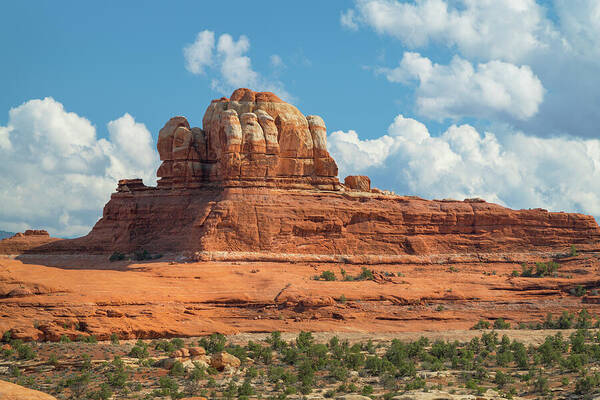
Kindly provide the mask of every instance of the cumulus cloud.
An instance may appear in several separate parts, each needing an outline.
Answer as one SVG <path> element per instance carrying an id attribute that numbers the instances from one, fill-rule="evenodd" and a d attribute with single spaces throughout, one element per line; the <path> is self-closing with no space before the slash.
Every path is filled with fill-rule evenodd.
<path id="1" fill-rule="evenodd" d="M 374 183 L 384 189 L 391 189 L 400 194 L 418 195 L 428 198 L 453 198 L 461 200 L 465 198 L 479 197 L 515 208 L 541 207 L 557 211 L 561 210 L 581 212 L 600 217 L 600 187 L 596 184 L 600 179 L 600 139 L 587 140 L 568 138 L 538 138 L 515 132 L 499 135 L 489 132 L 480 133 L 470 125 L 452 125 L 441 136 L 432 136 L 425 125 L 413 119 L 398 115 L 388 129 L 387 134 L 372 140 L 362 140 L 355 131 L 337 131 L 329 134 L 328 147 L 340 167 L 340 176 L 351 174 L 369 174 Z"/>
<path id="2" fill-rule="evenodd" d="M 271 91 L 277 93 L 281 97 L 288 100 L 292 98 L 281 82 L 275 79 L 268 79 L 253 69 L 251 58 L 246 54 L 250 49 L 250 40 L 243 34 L 236 41 L 229 33 L 220 34 L 215 47 L 215 36 L 214 32 L 206 30 L 198 33 L 195 42 L 184 47 L 185 68 L 193 74 L 205 74 L 209 69 L 211 73 L 211 85 L 214 90 L 227 95 L 233 90 L 242 87 L 246 87 L 260 91 Z"/>
<path id="3" fill-rule="evenodd" d="M 344 12 L 341 13 L 340 18 L 340 24 L 344 27 L 351 30 L 356 31 L 359 27 L 357 22 L 356 21 L 355 11 L 353 9 L 349 9 Z"/>
<path id="4" fill-rule="evenodd" d="M 415 92 L 417 111 L 424 116 L 440 120 L 447 118 L 458 118 L 466 116 L 487 117 L 499 114 L 518 119 L 527 119 L 536 114 L 544 96 L 544 89 L 541 82 L 528 66 L 519 66 L 500 61 L 492 61 L 474 66 L 468 61 L 458 56 L 454 57 L 449 65 L 438 65 L 417 53 L 405 52 L 399 66 L 393 69 L 379 67 L 378 72 L 384 74 L 390 82 L 408 83 L 413 80 L 418 80 L 418 85 Z"/>
<path id="5" fill-rule="evenodd" d="M 422 47 L 433 41 L 457 47 L 461 53 L 469 57 L 518 61 L 533 51 L 547 47 L 549 42 L 556 34 L 550 22 L 546 19 L 544 8 L 537 4 L 535 0 L 463 0 L 452 2 L 441 0 L 417 0 L 408 2 L 393 0 L 357 0 L 355 8 L 347 10 L 341 17 L 341 23 L 344 27 L 355 29 L 361 24 L 371 27 L 378 33 L 393 36 L 412 48 Z"/>
<path id="6" fill-rule="evenodd" d="M 204 67 L 209 66 L 213 63 L 213 50 L 215 45 L 214 32 L 206 30 L 198 33 L 195 42 L 184 47 L 184 57 L 186 62 L 185 65 L 187 70 L 194 74 L 204 74 Z"/>
<path id="7" fill-rule="evenodd" d="M 275 54 L 274 54 L 270 56 L 270 63 L 272 67 L 277 68 L 281 68 L 285 67 L 285 65 L 282 59 L 279 55 Z"/>
<path id="8" fill-rule="evenodd" d="M 97 138 L 96 129 L 89 120 L 74 113 L 66 111 L 61 103 L 52 98 L 48 98 L 31 100 L 10 110 L 7 126 L 0 127 L 0 202 L 0 227 L 5 230 L 20 231 L 30 228 L 43 228 L 55 235 L 68 237 L 85 234 L 98 219 L 104 204 L 115 189 L 118 179 L 140 177 L 147 183 L 155 183 L 154 173 L 159 162 L 150 133 L 143 124 L 137 122 L 128 114 L 108 123 L 109 139 Z"/>
<path id="9" fill-rule="evenodd" d="M 596 0 L 555 0 L 555 5 L 564 39 L 570 48 L 580 56 L 599 62 L 597 58 L 600 53 L 600 3 Z"/>

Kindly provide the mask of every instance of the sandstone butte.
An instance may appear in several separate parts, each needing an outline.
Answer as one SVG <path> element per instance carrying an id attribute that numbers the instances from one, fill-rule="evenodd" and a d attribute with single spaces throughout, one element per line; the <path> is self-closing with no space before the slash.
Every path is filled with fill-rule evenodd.
<path id="1" fill-rule="evenodd" d="M 599 281 L 596 258 L 565 260 L 575 271 L 584 268 L 595 275 L 574 279 L 539 279 L 533 284 L 509 273 L 522 262 L 551 260 L 575 246 L 580 253 L 597 254 L 600 230 L 593 216 L 536 209 L 514 210 L 479 199 L 453 200 L 427 200 L 371 188 L 369 177 L 351 176 L 339 182 L 337 165 L 327 150 L 325 122 L 318 116 L 307 116 L 272 93 L 238 89 L 228 98 L 213 100 L 204 114 L 202 128 L 192 127 L 184 116 L 172 117 L 160 131 L 157 146 L 161 161 L 157 187 L 148 187 L 139 179 L 122 179 L 103 211 L 103 215 L 87 236 L 60 241 L 38 231 L 0 241 L 0 254 L 19 254 L 0 260 L 0 329 L 11 329 L 16 337 L 56 340 L 60 334 L 77 335 L 81 331 L 107 338 L 112 331 L 126 337 L 151 337 L 221 332 L 315 329 L 403 330 L 429 328 L 431 319 L 442 321 L 439 328 L 462 328 L 490 312 L 465 307 L 432 316 L 428 313 L 404 309 L 430 301 L 512 303 L 539 298 L 540 292 L 561 300 L 560 307 L 576 309 L 580 300 L 563 299 L 574 284 L 592 287 Z M 375 282 L 323 283 L 310 278 L 324 269 L 337 269 L 343 264 L 350 273 L 356 268 L 380 266 L 388 271 L 405 273 L 404 279 L 377 272 Z M 107 262 L 112 252 L 130 253 L 141 250 L 166 256 L 152 263 Z M 504 317 L 510 320 L 525 316 L 535 319 L 558 305 L 533 301 L 535 311 L 517 311 L 507 306 Z M 504 274 L 481 283 L 481 270 L 476 277 L 461 274 L 480 269 Z M 333 300 L 341 295 L 352 300 L 373 302 L 341 305 Z M 448 265 L 456 265 L 462 273 L 446 276 Z M 255 321 L 270 313 L 275 312 L 269 322 Z M 530 293 L 517 299 L 519 290 Z M 370 307 L 378 301 L 382 307 Z M 413 321 L 410 326 L 400 321 Z"/>
<path id="2" fill-rule="evenodd" d="M 162 163 L 157 172 L 159 179 L 157 187 L 146 187 L 140 179 L 120 180 L 117 189 L 104 209 L 103 216 L 88 235 L 82 238 L 55 242 L 47 246 L 46 251 L 129 252 L 144 248 L 157 252 L 198 252 L 205 255 L 242 252 L 262 257 L 305 255 L 394 257 L 404 255 L 561 251 L 572 245 L 585 246 L 599 242 L 600 230 L 593 217 L 579 214 L 548 212 L 542 209 L 513 210 L 478 199 L 454 200 L 426 200 L 411 196 L 399 196 L 371 188 L 367 177 L 347 177 L 343 186 L 337 179 L 337 166 L 327 150 L 325 122 L 318 116 L 305 116 L 294 106 L 284 102 L 272 93 L 238 89 L 230 97 L 212 101 L 203 117 L 203 128 L 191 127 L 184 117 L 172 117 L 160 131 L 157 145 Z"/>

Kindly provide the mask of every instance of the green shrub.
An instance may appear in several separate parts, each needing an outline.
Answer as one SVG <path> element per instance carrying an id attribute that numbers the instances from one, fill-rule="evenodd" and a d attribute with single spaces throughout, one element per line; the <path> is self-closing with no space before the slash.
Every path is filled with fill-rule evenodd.
<path id="1" fill-rule="evenodd" d="M 575 393 L 581 395 L 587 395 L 593 393 L 600 384 L 600 374 L 595 373 L 592 375 L 586 375 L 580 378 L 576 381 L 575 388 Z"/>
<path id="2" fill-rule="evenodd" d="M 587 292 L 587 290 L 581 285 L 577 285 L 576 287 L 571 289 L 570 292 L 573 295 L 577 297 L 581 297 L 585 295 Z"/>
<path id="3" fill-rule="evenodd" d="M 89 372 L 85 372 L 85 373 L 77 375 L 67 378 L 66 384 L 70 389 L 74 397 L 78 399 L 82 397 L 83 394 L 86 390 L 88 386 L 91 381 L 91 376 Z"/>
<path id="4" fill-rule="evenodd" d="M 503 388 L 506 384 L 510 383 L 510 377 L 506 374 L 501 371 L 497 371 L 495 375 L 494 382 L 494 383 L 498 385 L 499 388 Z"/>
<path id="5" fill-rule="evenodd" d="M 273 331 L 275 332 L 271 332 L 271 336 L 265 340 L 272 346 L 270 347 L 274 350 L 279 351 L 286 347 L 287 343 L 283 340 L 281 338 L 281 332 L 277 331 Z"/>
<path id="6" fill-rule="evenodd" d="M 110 337 L 110 340 L 113 345 L 118 345 L 120 343 L 118 335 L 116 333 L 112 333 Z"/>
<path id="7" fill-rule="evenodd" d="M 115 357 L 111 364 L 109 366 L 111 370 L 106 374 L 108 384 L 113 387 L 124 388 L 130 375 L 125 371 L 125 366 L 123 362 L 119 357 Z"/>
<path id="8" fill-rule="evenodd" d="M 150 253 L 146 250 L 145 249 L 141 249 L 134 252 L 134 259 L 137 261 L 151 260 L 153 258 Z"/>
<path id="9" fill-rule="evenodd" d="M 129 355 L 130 357 L 134 357 L 140 359 L 141 359 L 145 358 L 149 356 L 148 348 L 147 344 L 140 340 L 138 340 L 135 346 L 130 350 Z"/>
<path id="10" fill-rule="evenodd" d="M 159 394 L 163 396 L 169 396 L 173 399 L 176 399 L 180 397 L 178 391 L 179 387 L 178 383 L 174 379 L 170 377 L 165 375 L 159 379 L 159 386 L 161 389 Z"/>
<path id="11" fill-rule="evenodd" d="M 208 338 L 203 338 L 199 340 L 199 345 L 205 348 L 205 349 L 208 354 L 212 354 L 224 351 L 226 342 L 226 337 L 222 334 L 217 333 L 212 335 Z"/>
<path id="12" fill-rule="evenodd" d="M 510 329 L 511 325 L 509 324 L 511 323 L 505 322 L 503 318 L 499 318 L 495 320 L 493 324 L 494 329 Z"/>
<path id="13" fill-rule="evenodd" d="M 175 347 L 176 349 L 180 349 L 184 347 L 185 343 L 184 343 L 183 339 L 179 338 L 173 338 L 171 341 L 171 342 Z"/>
<path id="14" fill-rule="evenodd" d="M 578 329 L 590 329 L 592 326 L 592 318 L 588 311 L 586 309 L 582 309 L 579 313 L 577 317 L 577 320 L 575 324 L 575 328 Z"/>
<path id="15" fill-rule="evenodd" d="M 569 253 L 570 256 L 573 257 L 578 255 L 577 249 L 576 249 L 575 245 L 571 245 Z"/>
<path id="16" fill-rule="evenodd" d="M 330 271 L 323 271 L 319 277 L 320 280 L 331 281 L 336 281 L 336 277 L 334 272 Z"/>
<path id="17" fill-rule="evenodd" d="M 112 262 L 120 261 L 125 259 L 125 254 L 118 252 L 114 251 L 116 252 L 111 253 L 113 254 L 109 257 L 109 261 Z"/>
<path id="18" fill-rule="evenodd" d="M 243 383 L 237 388 L 238 396 L 251 396 L 255 394 L 254 388 L 252 386 L 249 379 L 245 379 Z"/>
<path id="19" fill-rule="evenodd" d="M 169 372 L 170 375 L 175 376 L 182 377 L 185 373 L 185 369 L 181 361 L 175 361 Z"/>
<path id="20" fill-rule="evenodd" d="M 18 355 L 18 358 L 24 360 L 30 360 L 34 359 L 37 355 L 35 351 L 31 346 L 27 344 L 17 343 L 15 347 L 14 343 L 13 346 L 16 350 Z"/>
<path id="21" fill-rule="evenodd" d="M 491 323 L 482 319 L 481 319 L 470 329 L 473 330 L 478 330 L 489 329 L 491 325 L 489 324 Z"/>

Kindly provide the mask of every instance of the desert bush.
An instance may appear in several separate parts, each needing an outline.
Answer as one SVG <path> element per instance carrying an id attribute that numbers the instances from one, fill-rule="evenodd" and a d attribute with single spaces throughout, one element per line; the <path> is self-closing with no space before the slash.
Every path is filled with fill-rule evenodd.
<path id="1" fill-rule="evenodd" d="M 179 386 L 176 380 L 168 376 L 162 376 L 159 380 L 160 391 L 158 391 L 158 396 L 168 396 L 172 399 L 177 399 L 182 397 L 178 390 Z"/>
<path id="2" fill-rule="evenodd" d="M 185 373 L 185 369 L 181 361 L 175 361 L 169 372 L 170 375 L 180 377 L 184 375 Z"/>
<path id="3" fill-rule="evenodd" d="M 503 318 L 499 318 L 495 320 L 493 324 L 494 329 L 510 329 L 511 325 L 509 324 L 511 323 L 505 322 Z"/>
<path id="4" fill-rule="evenodd" d="M 578 254 L 577 250 L 575 246 L 576 245 L 571 245 L 570 248 L 569 255 L 572 257 L 577 256 Z"/>
<path id="5" fill-rule="evenodd" d="M 84 393 L 87 389 L 89 384 L 91 381 L 91 376 L 89 372 L 84 373 L 80 374 L 69 377 L 66 381 L 66 384 L 70 389 L 73 395 L 73 397 L 78 399 L 81 398 Z"/>
<path id="6" fill-rule="evenodd" d="M 473 330 L 478 330 L 489 329 L 491 325 L 489 324 L 491 323 L 482 319 L 481 319 L 470 329 Z"/>
<path id="7" fill-rule="evenodd" d="M 155 345 L 155 350 L 163 351 L 167 353 L 171 353 L 177 349 L 175 345 L 171 342 L 166 340 L 160 340 L 162 341 L 158 341 Z"/>
<path id="8" fill-rule="evenodd" d="M 152 258 L 151 254 L 146 250 L 145 249 L 141 249 L 134 252 L 134 260 L 138 261 L 151 260 Z"/>
<path id="9" fill-rule="evenodd" d="M 328 271 L 323 271 L 317 280 L 332 281 L 336 281 L 336 277 L 334 272 L 327 270 Z"/>
<path id="10" fill-rule="evenodd" d="M 347 281 L 359 281 L 370 280 L 374 280 L 374 276 L 373 271 L 365 267 L 362 267 L 360 274 L 354 276 L 346 274 L 343 275 L 344 280 Z"/>
<path id="11" fill-rule="evenodd" d="M 109 258 L 109 261 L 112 262 L 120 261 L 125 259 L 125 254 L 118 252 L 114 251 Z"/>
<path id="12" fill-rule="evenodd" d="M 116 345 L 118 345 L 120 343 L 118 335 L 116 333 L 112 333 L 110 337 L 111 344 Z"/>
<path id="13" fill-rule="evenodd" d="M 226 342 L 226 337 L 222 334 L 217 333 L 213 334 L 208 338 L 205 337 L 199 340 L 199 345 L 205 348 L 206 352 L 210 354 L 216 353 L 224 351 Z"/>
<path id="14" fill-rule="evenodd" d="M 125 366 L 123 362 L 119 357 L 115 357 L 112 362 L 109 366 L 110 369 L 106 375 L 107 381 L 110 386 L 119 388 L 123 388 L 126 386 L 129 375 L 125 370 Z"/>
<path id="15" fill-rule="evenodd" d="M 133 357 L 140 359 L 141 359 L 145 358 L 149 356 L 148 347 L 148 345 L 139 339 L 134 346 L 130 351 L 128 356 Z"/>
<path id="16" fill-rule="evenodd" d="M 276 331 L 271 333 L 271 336 L 267 339 L 267 343 L 269 343 L 270 344 L 272 349 L 276 351 L 280 351 L 287 346 L 287 343 L 281 339 L 281 332 Z"/>
<path id="17" fill-rule="evenodd" d="M 592 375 L 586 375 L 580 378 L 576 381 L 575 388 L 575 393 L 581 395 L 587 395 L 593 393 L 600 385 L 600 374 L 595 373 Z"/>
<path id="18" fill-rule="evenodd" d="M 586 309 L 582 309 L 578 314 L 576 323 L 575 324 L 575 328 L 578 329 L 588 329 L 592 327 L 592 318 L 588 311 Z"/>
<path id="19" fill-rule="evenodd" d="M 35 350 L 28 344 L 24 344 L 17 341 L 13 341 L 11 345 L 16 351 L 19 359 L 26 360 L 30 360 L 35 359 L 37 355 Z"/>
<path id="20" fill-rule="evenodd" d="M 587 292 L 587 290 L 581 285 L 577 285 L 576 287 L 572 288 L 571 287 L 570 293 L 575 296 L 577 297 L 581 297 L 585 295 Z"/>

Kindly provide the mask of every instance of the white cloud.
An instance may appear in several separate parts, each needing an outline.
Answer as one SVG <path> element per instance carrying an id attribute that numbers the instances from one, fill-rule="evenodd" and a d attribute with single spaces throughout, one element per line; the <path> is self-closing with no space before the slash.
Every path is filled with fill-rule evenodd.
<path id="1" fill-rule="evenodd" d="M 430 198 L 453 198 L 461 200 L 465 198 L 479 197 L 515 208 L 543 207 L 552 210 L 579 211 L 600 217 L 600 187 L 597 183 L 600 179 L 600 139 L 589 140 L 565 138 L 538 138 L 515 132 L 499 136 L 489 132 L 482 134 L 469 125 L 451 126 L 441 136 L 433 137 L 424 125 L 417 121 L 398 115 L 388 129 L 388 134 L 372 140 L 361 140 L 355 131 L 339 131 L 331 133 L 328 142 L 330 152 L 338 162 L 341 177 L 351 174 L 369 174 L 374 183 L 384 189 L 391 189 L 400 194 L 412 194 Z"/>
<path id="2" fill-rule="evenodd" d="M 109 139 L 97 139 L 96 128 L 85 118 L 65 110 L 62 104 L 49 97 L 42 100 L 31 100 L 10 110 L 7 126 L 0 127 L 0 202 L 0 227 L 11 232 L 31 228 L 48 229 L 53 235 L 70 236 L 85 234 L 98 219 L 104 204 L 116 187 L 117 179 L 140 177 L 148 184 L 156 183 L 155 171 L 159 161 L 150 133 L 143 124 L 135 122 L 132 116 L 126 114 L 108 124 Z"/>
<path id="3" fill-rule="evenodd" d="M 353 9 L 349 9 L 344 12 L 341 13 L 340 18 L 340 24 L 344 27 L 354 31 L 358 30 L 359 27 L 355 19 L 356 19 L 355 12 Z"/>
<path id="4" fill-rule="evenodd" d="M 281 68 L 285 67 L 285 65 L 282 59 L 279 55 L 275 54 L 274 54 L 270 56 L 270 63 L 273 68 Z"/>
<path id="5" fill-rule="evenodd" d="M 545 48 L 555 35 L 552 25 L 546 18 L 544 9 L 533 0 L 462 0 L 451 2 L 440 0 L 417 0 L 408 2 L 393 0 L 357 0 L 355 9 L 351 9 L 342 14 L 341 24 L 346 27 L 357 27 L 359 23 L 372 27 L 378 33 L 393 36 L 412 48 L 422 47 L 431 42 L 445 43 L 450 46 L 456 46 L 465 56 L 489 59 L 501 59 L 516 62 L 534 51 Z"/>
<path id="6" fill-rule="evenodd" d="M 564 39 L 568 43 L 569 47 L 581 57 L 595 59 L 595 63 L 599 61 L 597 57 L 600 53 L 600 3 L 596 0 L 555 0 L 555 5 Z"/>
<path id="7" fill-rule="evenodd" d="M 412 80 L 418 80 L 418 85 L 415 92 L 417 111 L 424 116 L 440 120 L 447 118 L 458 118 L 466 116 L 479 117 L 488 117 L 500 114 L 519 119 L 527 119 L 536 114 L 544 96 L 544 89 L 541 82 L 528 66 L 519 66 L 499 61 L 492 61 L 474 66 L 468 61 L 456 56 L 452 60 L 449 65 L 433 64 L 431 60 L 416 53 L 405 52 L 399 66 L 393 69 L 381 68 L 377 71 L 384 74 L 390 82 L 407 83 Z"/>
<path id="8" fill-rule="evenodd" d="M 272 91 L 282 98 L 290 100 L 292 96 L 286 91 L 283 84 L 275 79 L 268 79 L 253 69 L 251 58 L 245 54 L 250 50 L 250 40 L 242 34 L 236 41 L 230 34 L 224 33 L 219 36 L 215 49 L 214 40 L 215 34 L 211 31 L 206 30 L 199 33 L 195 42 L 183 48 L 186 68 L 194 74 L 204 74 L 207 70 L 211 70 L 211 85 L 214 90 L 227 95 L 233 90 L 242 87 L 246 87 L 258 91 Z"/>
<path id="9" fill-rule="evenodd" d="M 185 66 L 187 70 L 194 74 L 204 74 L 204 67 L 209 66 L 213 63 L 213 51 L 215 43 L 214 32 L 206 30 L 198 33 L 195 42 L 185 47 L 183 51 L 186 62 Z"/>

